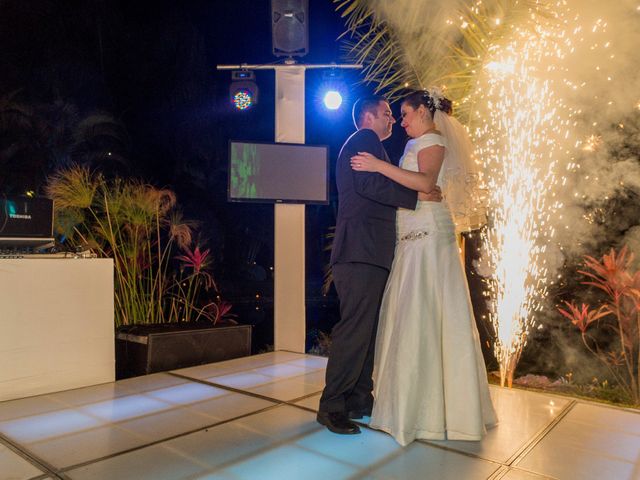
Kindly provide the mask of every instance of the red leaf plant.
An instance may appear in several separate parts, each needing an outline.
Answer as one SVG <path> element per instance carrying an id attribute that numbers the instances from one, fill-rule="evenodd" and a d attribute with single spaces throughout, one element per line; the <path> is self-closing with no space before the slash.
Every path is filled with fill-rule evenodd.
<path id="1" fill-rule="evenodd" d="M 201 251 L 199 246 L 196 246 L 193 251 L 186 247 L 183 248 L 185 254 L 176 256 L 175 258 L 183 262 L 185 266 L 189 267 L 193 269 L 195 273 L 200 273 L 200 271 L 208 266 L 207 258 L 210 252 L 210 249 L 208 249 Z"/>
<path id="2" fill-rule="evenodd" d="M 212 303 L 207 306 L 207 310 L 211 313 L 211 318 L 214 325 L 224 319 L 225 320 L 231 323 L 238 323 L 234 320 L 235 314 L 229 313 L 233 305 L 229 302 L 218 297 L 217 296 L 216 302 Z"/>
<path id="3" fill-rule="evenodd" d="M 567 318 L 580 330 L 583 342 L 590 352 L 603 362 L 620 386 L 624 389 L 635 404 L 640 404 L 640 271 L 632 271 L 633 254 L 625 246 L 617 253 L 613 248 L 599 260 L 589 256 L 585 256 L 584 264 L 585 270 L 578 270 L 589 279 L 581 284 L 598 288 L 607 294 L 606 299 L 595 309 L 584 303 L 579 307 L 573 302 L 563 302 L 567 308 L 558 307 L 558 311 Z M 588 330 L 594 324 L 603 329 L 607 328 L 615 332 L 617 348 L 611 351 L 605 352 L 593 335 L 589 335 Z"/>
<path id="4" fill-rule="evenodd" d="M 211 306 L 216 304 L 212 302 L 205 302 L 204 298 L 210 290 L 217 291 L 217 287 L 211 274 L 205 270 L 210 266 L 210 249 L 201 250 L 197 245 L 192 251 L 187 244 L 181 248 L 184 254 L 173 257 L 181 262 L 180 269 L 180 275 L 176 277 L 170 291 L 172 302 L 171 310 L 179 320 L 188 321 L 197 321 L 204 317 L 215 324 L 217 320 L 215 312 L 211 312 Z M 192 273 L 184 273 L 190 269 Z"/>
<path id="5" fill-rule="evenodd" d="M 560 313 L 571 321 L 574 325 L 578 327 L 582 334 L 585 334 L 590 324 L 612 313 L 609 309 L 607 305 L 602 305 L 596 310 L 590 310 L 588 305 L 583 303 L 580 308 L 576 306 L 574 302 L 568 302 L 564 302 L 568 309 L 568 311 L 558 307 Z"/>

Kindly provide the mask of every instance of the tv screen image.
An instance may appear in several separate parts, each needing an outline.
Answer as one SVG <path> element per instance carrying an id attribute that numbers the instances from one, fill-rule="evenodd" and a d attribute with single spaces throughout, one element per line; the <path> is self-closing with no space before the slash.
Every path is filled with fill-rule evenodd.
<path id="1" fill-rule="evenodd" d="M 231 141 L 229 151 L 229 169 L 228 200 L 241 202 L 328 204 L 329 199 L 328 184 L 329 186 L 328 147 L 297 144 L 248 142 Z"/>

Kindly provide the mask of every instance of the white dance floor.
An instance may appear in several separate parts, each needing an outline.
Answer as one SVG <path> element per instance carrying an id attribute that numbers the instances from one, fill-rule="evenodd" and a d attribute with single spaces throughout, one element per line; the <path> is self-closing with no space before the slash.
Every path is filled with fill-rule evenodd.
<path id="1" fill-rule="evenodd" d="M 315 412 L 324 380 L 325 358 L 286 352 L 277 352 L 63 392 L 0 403 L 0 479 L 103 479 L 107 480 L 174 479 L 427 479 L 450 480 L 475 479 L 535 480 L 546 479 L 640 479 L 640 414 L 635 411 L 608 407 L 557 396 L 491 387 L 491 391 L 501 423 L 480 442 L 416 442 L 403 449 L 388 435 L 364 427 L 362 435 L 342 436 L 332 434 L 315 422 Z"/>

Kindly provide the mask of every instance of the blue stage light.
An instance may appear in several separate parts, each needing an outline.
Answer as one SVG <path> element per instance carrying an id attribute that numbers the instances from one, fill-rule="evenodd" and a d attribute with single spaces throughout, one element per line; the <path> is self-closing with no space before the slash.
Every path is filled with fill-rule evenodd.
<path id="1" fill-rule="evenodd" d="M 342 96 L 337 90 L 330 90 L 325 93 L 323 100 L 325 107 L 330 110 L 334 110 L 339 109 L 343 101 Z"/>

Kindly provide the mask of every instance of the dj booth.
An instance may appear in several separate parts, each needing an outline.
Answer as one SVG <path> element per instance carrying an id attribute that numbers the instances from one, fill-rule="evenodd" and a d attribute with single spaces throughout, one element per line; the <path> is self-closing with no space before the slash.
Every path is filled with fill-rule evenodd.
<path id="1" fill-rule="evenodd" d="M 52 209 L 51 201 L 44 201 L 35 206 L 32 198 L 25 200 L 25 204 L 3 197 L 0 201 L 0 401 L 114 381 L 115 377 L 114 332 L 113 263 L 111 259 L 85 258 L 81 256 L 51 253 L 37 253 L 52 241 L 51 219 L 43 221 L 49 225 L 37 234 L 33 224 L 39 222 L 38 208 Z M 11 225 L 16 221 L 25 222 L 18 226 Z M 25 226 L 31 220 L 32 227 Z"/>

